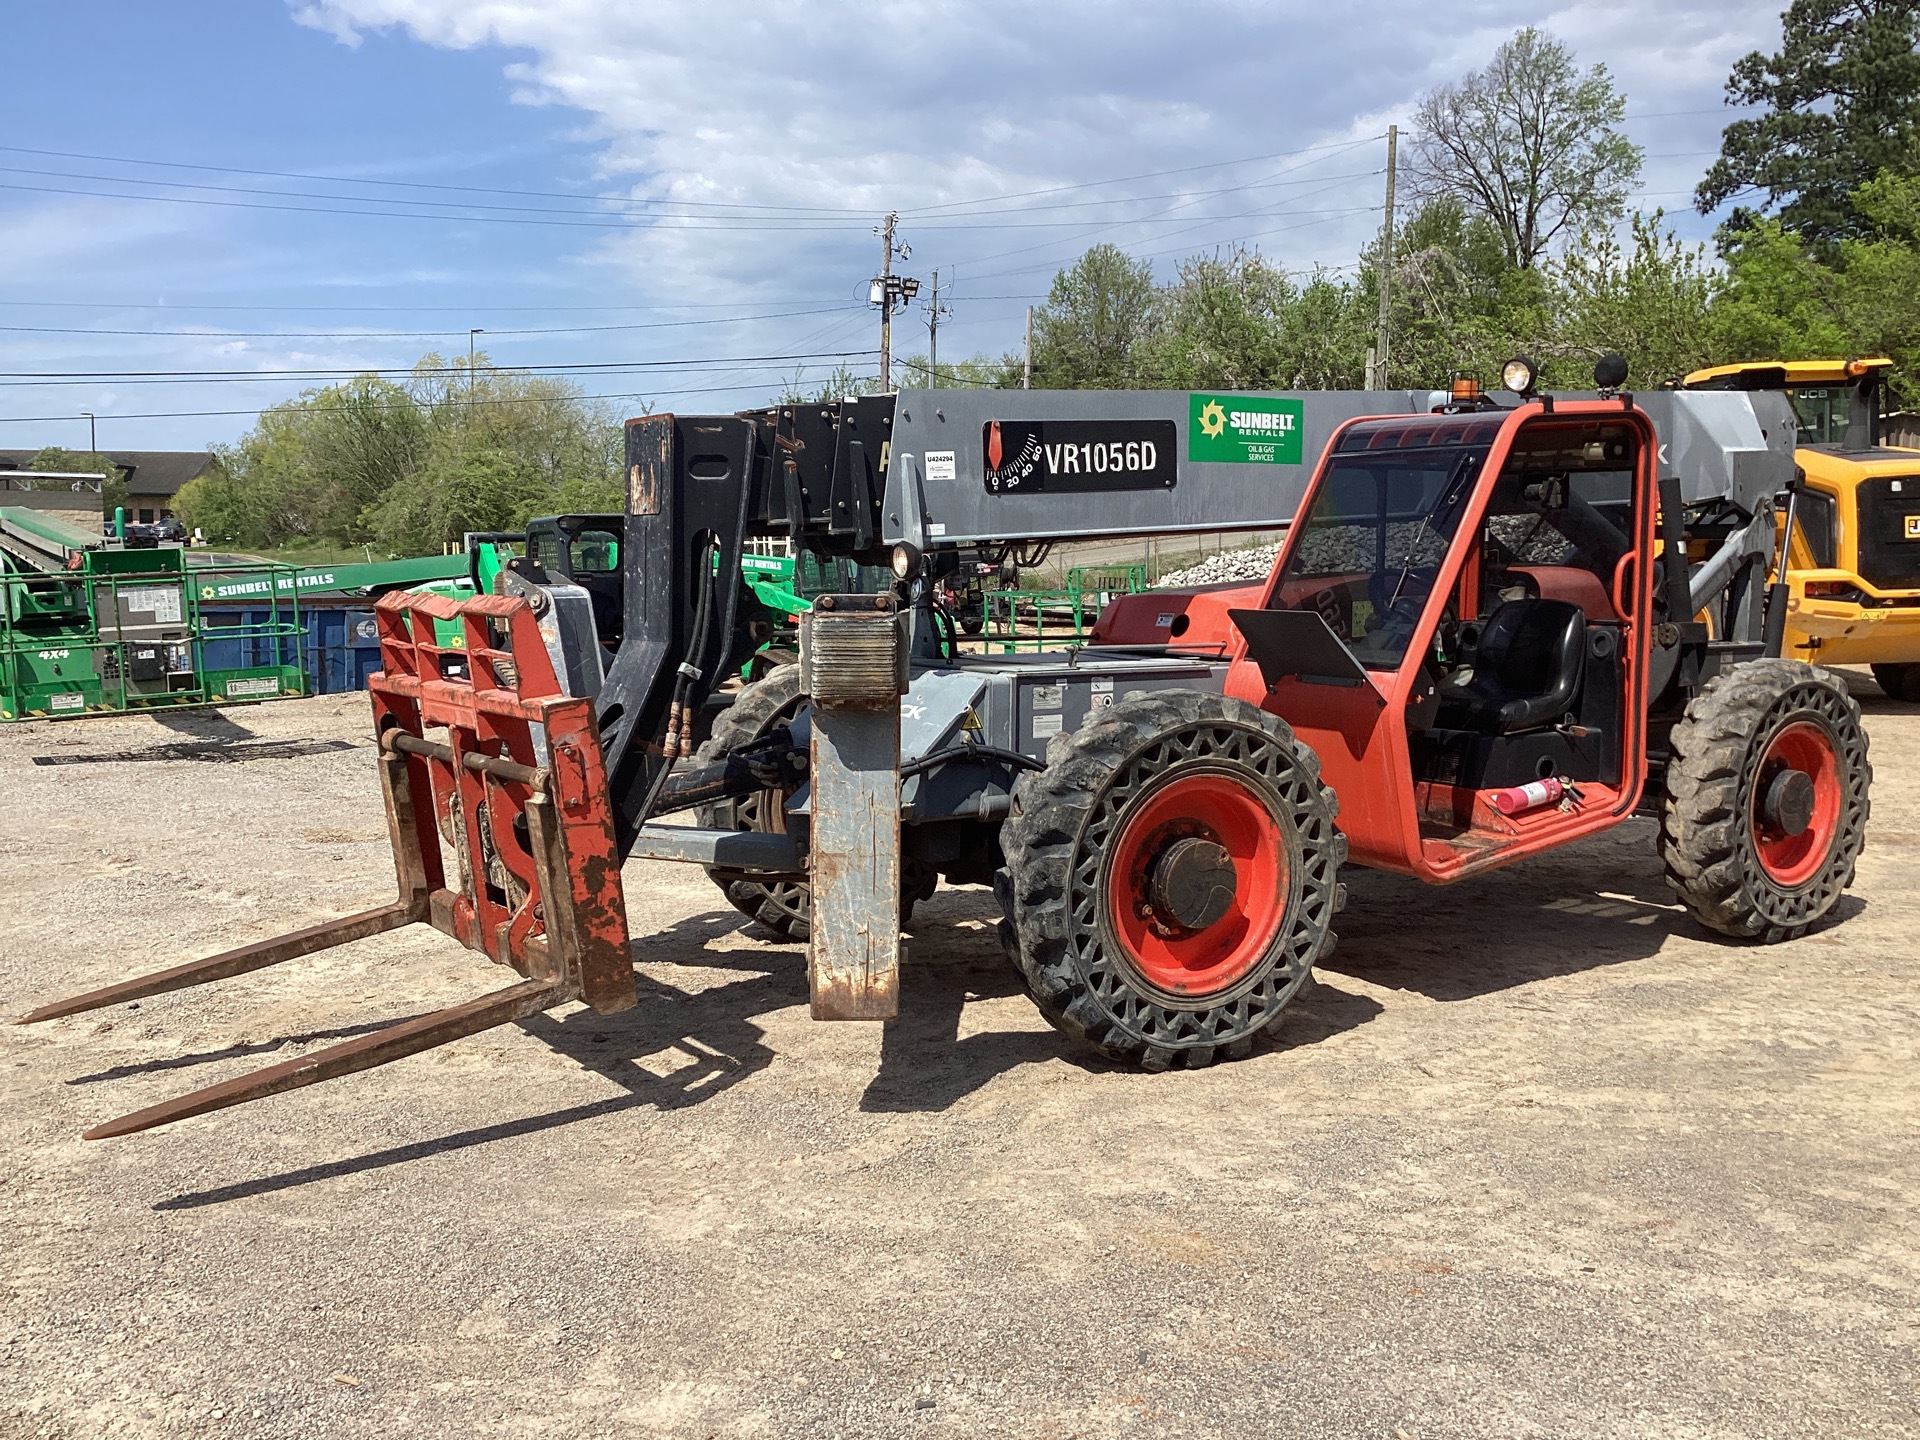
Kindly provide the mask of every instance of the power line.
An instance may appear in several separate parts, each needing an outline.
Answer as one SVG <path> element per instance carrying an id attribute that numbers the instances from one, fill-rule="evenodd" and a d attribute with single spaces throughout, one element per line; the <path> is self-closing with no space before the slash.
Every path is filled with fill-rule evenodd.
<path id="1" fill-rule="evenodd" d="M 742 301 L 675 303 L 617 306 L 584 305 L 504 306 L 482 301 L 464 305 L 344 305 L 340 306 L 295 304 L 245 305 L 221 304 L 187 305 L 165 302 L 79 301 L 10 300 L 0 299 L 0 306 L 18 307 L 195 310 L 285 312 L 295 311 L 357 313 L 417 313 L 443 311 L 464 316 L 480 313 L 552 313 L 581 311 L 599 313 L 638 311 L 645 312 L 700 309 L 732 308 Z M 810 303 L 798 300 L 789 303 Z"/>
<path id="2" fill-rule="evenodd" d="M 764 381 L 734 386 L 710 385 L 667 390 L 636 391 L 586 395 L 528 396 L 491 399 L 455 396 L 438 403 L 453 409 L 492 405 L 574 403 L 600 400 L 649 399 L 685 394 L 714 394 L 736 389 L 758 388 Z M 259 408 L 242 409 L 133 413 L 103 415 L 99 418 L 113 420 L 208 418 L 259 415 Z M 361 406 L 309 406 L 302 412 L 309 414 L 346 413 L 350 411 L 434 408 L 410 400 Z M 0 416 L 0 424 L 57 423 L 86 418 L 78 413 L 42 416 Z M 785 371 L 768 371 L 775 375 L 783 375 Z"/>
<path id="3" fill-rule="evenodd" d="M 254 370 L 58 372 L 0 372 L 0 382 L 16 386 L 85 383 L 255 383 L 263 381 L 353 379 L 358 377 L 456 375 L 468 373 L 465 366 L 436 366 L 432 367 L 379 367 Z M 690 367 L 858 358 L 878 353 L 870 348 L 844 351 L 812 351 L 789 354 L 723 357 L 691 357 L 674 359 L 522 365 L 513 367 L 506 373 L 592 373 L 597 374 L 634 373 Z"/>
<path id="4" fill-rule="evenodd" d="M 813 224 L 763 217 L 744 219 L 739 223 L 701 222 L 688 217 L 610 217 L 603 221 L 587 219 L 569 220 L 496 215 L 432 213 L 396 210 L 383 211 L 324 206 L 288 205 L 263 202 L 171 195 L 146 195 L 0 182 L 0 189 L 26 193 L 67 195 L 89 198 L 287 213 L 430 221 L 460 224 L 494 224 L 632 231 L 642 229 L 722 229 L 734 232 L 770 230 L 823 234 L 848 233 L 849 223 Z M 1081 220 L 1051 221 L 999 221 L 983 224 L 919 225 L 919 229 L 935 232 L 1051 228 L 1070 228 L 1085 223 Z M 1156 223 L 1152 216 L 1114 223 Z"/>
<path id="5" fill-rule="evenodd" d="M 439 210 L 479 210 L 516 214 L 605 215 L 605 205 L 635 203 L 612 198 L 591 202 L 596 208 L 570 208 L 485 205 L 467 201 L 436 201 L 405 197 L 392 201 L 370 197 L 84 173 L 0 165 L 0 173 L 118 185 L 131 185 L 261 196 L 279 199 L 306 199 L 389 205 L 430 205 Z M 1032 214 L 1049 211 L 1152 202 L 1163 199 L 1200 198 L 1263 186 L 1229 186 L 1214 191 L 1182 192 L 1160 195 L 1127 195 L 1038 205 L 971 208 L 951 218 L 979 218 L 1002 214 Z M 770 218 L 765 214 L 734 216 L 690 216 L 658 212 L 613 218 L 638 222 L 666 219 L 699 220 L 718 228 L 763 228 L 734 222 Z M 190 204 L 193 197 L 136 195 L 114 195 L 106 198 L 141 199 L 176 199 Z M 452 213 L 438 218 L 481 218 Z M 982 207 L 988 202 L 955 202 Z M 963 227 L 944 225 L 926 228 L 947 229 Z M 1277 184 L 1313 183 L 1305 180 Z M 435 218 L 429 214 L 410 218 Z M 838 226 L 814 226 L 831 230 Z M 1091 182 L 1101 186 L 1114 182 Z"/>
<path id="6" fill-rule="evenodd" d="M 308 339 L 407 339 L 464 338 L 469 331 L 337 331 L 267 332 L 88 328 L 0 325 L 0 333 L 164 337 L 207 339 L 303 338 Z M 490 328 L 485 331 L 490 337 L 583 334 L 744 323 L 819 315 L 848 313 L 863 307 L 847 305 L 803 310 L 695 319 L 592 326 L 522 328 Z"/>
<path id="7" fill-rule="evenodd" d="M 1014 193 L 993 198 L 1003 200 L 1065 192 L 1102 185 L 1127 183 L 1208 169 L 1223 168 L 1283 158 L 1325 150 L 1348 150 L 1385 136 L 1376 135 L 1349 142 L 1332 142 L 1296 150 L 1146 173 L 1104 181 L 1087 182 Z M 958 201 L 943 205 L 901 210 L 903 215 L 918 215 L 982 202 Z"/>
<path id="8" fill-rule="evenodd" d="M 976 258 L 972 263 L 979 264 L 1051 248 L 1062 243 L 1077 244 L 1095 235 L 1121 228 L 1138 222 L 1131 220 L 1116 220 L 1101 223 L 1085 230 L 1073 237 L 1050 241 Z M 1222 216 L 1209 218 L 1181 233 L 1188 233 L 1219 221 L 1246 218 L 1242 216 Z M 1295 198 L 1299 200 L 1309 199 L 1339 183 L 1344 183 L 1344 177 L 1322 184 L 1320 189 Z M 1298 166 L 1286 167 L 1266 177 L 1271 179 L 1318 162 L 1305 162 Z M 1162 208 L 1152 219 L 1162 219 L 1176 210 L 1184 207 L 1181 203 Z M 1372 137 L 1349 143 L 1339 153 L 1370 143 Z M 1001 275 L 1023 273 L 1019 271 L 1007 272 L 991 272 L 986 276 L 977 276 L 974 278 L 996 278 Z M 1249 182 L 1249 187 L 1262 182 Z M 1179 223 L 1184 223 L 1187 217 L 1183 217 Z M 1162 235 L 1162 239 L 1172 237 Z"/>
<path id="9" fill-rule="evenodd" d="M 2 145 L 0 152 L 110 164 L 398 189 L 425 189 L 446 193 L 477 194 L 643 206 L 677 206 L 687 210 L 744 211 L 868 218 L 871 209 L 736 202 L 697 201 L 643 197 L 585 196 L 570 192 L 557 192 L 293 172 Z M 1293 150 L 1106 179 L 902 209 L 902 215 L 932 215 L 944 211 L 1139 181 L 1268 161 L 1326 150 L 1350 149 L 1356 142 L 1331 142 Z M 128 179 L 121 183 L 171 183 Z M 438 203 L 415 199 L 414 203 Z"/>
<path id="10" fill-rule="evenodd" d="M 463 193 L 518 196 L 523 198 L 594 199 L 569 192 L 548 192 L 492 187 L 464 186 L 433 182 L 405 181 L 270 170 L 10 146 L 0 146 L 0 152 L 104 163 L 330 183 L 434 190 Z M 749 209 L 804 213 L 864 216 L 868 211 L 830 207 L 802 207 L 767 205 L 750 205 L 740 202 L 659 201 L 632 197 L 615 203 L 648 204 L 677 204 L 690 208 L 715 209 Z"/>

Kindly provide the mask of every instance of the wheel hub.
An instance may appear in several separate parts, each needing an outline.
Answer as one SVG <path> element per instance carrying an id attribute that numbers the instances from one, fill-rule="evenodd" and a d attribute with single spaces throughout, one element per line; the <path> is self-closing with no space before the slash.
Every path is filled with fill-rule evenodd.
<path id="1" fill-rule="evenodd" d="M 1224 766 L 1196 767 L 1155 786 L 1131 805 L 1109 843 L 1106 870 L 1107 911 L 1120 952 L 1148 984 L 1177 997 L 1225 993 L 1264 960 L 1286 920 L 1292 865 L 1277 801 L 1258 778 Z"/>
<path id="2" fill-rule="evenodd" d="M 1806 884 L 1817 875 L 1840 832 L 1843 801 L 1835 742 L 1826 727 L 1811 720 L 1796 719 L 1780 728 L 1767 744 L 1752 782 L 1750 816 L 1754 854 L 1763 872 L 1774 885 L 1789 888 Z"/>
<path id="3" fill-rule="evenodd" d="M 1236 896 L 1237 874 L 1227 849 L 1213 840 L 1189 836 L 1172 842 L 1160 855 L 1149 874 L 1148 899 L 1157 919 L 1167 926 L 1191 932 L 1202 930 L 1222 919 L 1232 907 Z"/>
<path id="4" fill-rule="evenodd" d="M 1785 769 L 1775 776 L 1767 787 L 1763 802 L 1763 816 L 1768 825 L 1788 837 L 1797 837 L 1805 833 L 1812 823 L 1816 802 L 1815 786 L 1812 777 L 1800 769 Z"/>

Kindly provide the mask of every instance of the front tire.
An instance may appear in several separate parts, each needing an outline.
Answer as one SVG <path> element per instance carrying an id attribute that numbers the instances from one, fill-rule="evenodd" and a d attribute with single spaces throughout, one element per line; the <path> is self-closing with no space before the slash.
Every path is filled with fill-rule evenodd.
<path id="1" fill-rule="evenodd" d="M 1214 694 L 1169 690 L 1121 701 L 1050 744 L 1046 771 L 1021 775 L 1001 838 L 1007 864 L 995 883 L 1003 910 L 1002 938 L 1041 1012 L 1057 1029 L 1113 1060 L 1149 1070 L 1201 1066 L 1250 1054 L 1255 1036 L 1274 1022 L 1333 944 L 1332 921 L 1345 896 L 1336 876 L 1347 846 L 1334 824 L 1338 801 L 1320 779 L 1318 759 L 1279 719 L 1243 702 Z"/>
<path id="2" fill-rule="evenodd" d="M 1920 664 L 1906 663 L 1878 663 L 1870 667 L 1875 680 L 1889 698 L 1906 703 L 1920 703 Z"/>
<path id="3" fill-rule="evenodd" d="M 1707 682 L 1673 731 L 1660 843 L 1669 884 L 1699 921 L 1722 935 L 1770 943 L 1799 937 L 1833 910 L 1853 876 L 1864 841 L 1872 772 L 1859 708 L 1835 673 L 1797 661 L 1775 658 L 1741 664 Z"/>

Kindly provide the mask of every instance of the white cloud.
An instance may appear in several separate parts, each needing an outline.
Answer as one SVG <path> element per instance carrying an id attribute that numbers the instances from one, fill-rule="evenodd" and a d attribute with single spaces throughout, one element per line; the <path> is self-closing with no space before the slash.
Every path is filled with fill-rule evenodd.
<path id="1" fill-rule="evenodd" d="M 308 0 L 296 18 L 347 39 L 369 29 L 397 29 L 435 46 L 511 50 L 503 66 L 521 103 L 567 105 L 591 115 L 609 185 L 663 201 L 814 207 L 855 212 L 742 231 L 676 221 L 604 245 L 655 294 L 853 294 L 863 279 L 871 217 L 972 199 L 1279 152 L 1377 133 L 1425 88 L 1481 63 L 1521 18 L 1508 6 L 1487 3 L 1435 8 L 1404 0 L 1358 8 L 1207 0 L 1176 5 L 917 0 L 861 5 L 672 0 L 626 6 L 577 0 Z M 1274 186 L 1199 199 L 1042 210 L 990 220 L 908 213 L 918 267 L 960 264 L 963 275 L 1030 292 L 1089 242 L 1111 238 L 1139 253 L 1176 252 L 1250 234 L 1287 262 L 1347 261 L 1377 225 L 1379 148 L 1172 177 L 1049 199 L 1053 202 L 1210 190 L 1271 179 Z M 1541 19 L 1590 62 L 1606 60 L 1638 111 L 1710 108 L 1734 57 L 1776 33 L 1772 15 L 1711 0 L 1563 5 Z M 1636 130 L 1650 152 L 1712 150 L 1719 121 L 1702 117 Z M 1649 191 L 1686 190 L 1706 160 L 1649 160 Z M 1655 202 L 1683 210 L 1684 195 L 1660 195 Z"/>

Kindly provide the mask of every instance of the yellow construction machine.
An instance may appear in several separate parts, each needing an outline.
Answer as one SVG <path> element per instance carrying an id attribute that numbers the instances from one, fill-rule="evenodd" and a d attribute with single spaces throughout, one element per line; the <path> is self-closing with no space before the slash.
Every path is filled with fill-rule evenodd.
<path id="1" fill-rule="evenodd" d="M 1893 362 L 1885 358 L 1751 362 L 1695 371 L 1682 382 L 1682 389 L 1779 390 L 1791 396 L 1798 418 L 1797 479 L 1783 581 L 1789 587 L 1781 654 L 1819 664 L 1869 664 L 1881 687 L 1893 698 L 1920 704 L 1920 451 L 1883 444 L 1885 380 Z"/>

